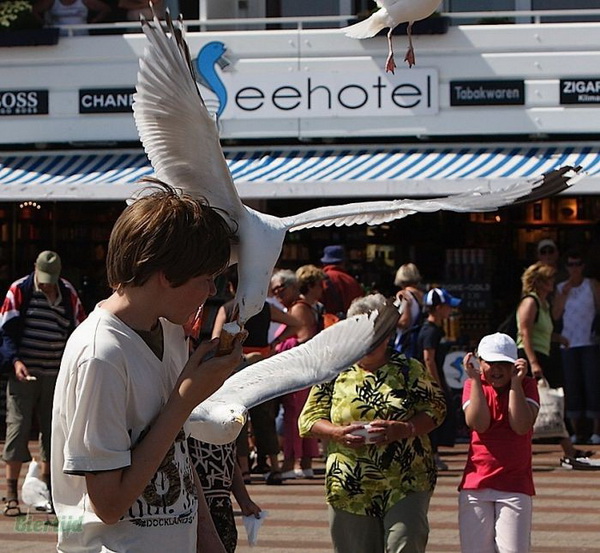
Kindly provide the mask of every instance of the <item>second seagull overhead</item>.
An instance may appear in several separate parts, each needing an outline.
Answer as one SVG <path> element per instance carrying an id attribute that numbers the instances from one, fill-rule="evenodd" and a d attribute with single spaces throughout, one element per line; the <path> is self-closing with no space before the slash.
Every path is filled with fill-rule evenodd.
<path id="1" fill-rule="evenodd" d="M 394 73 L 396 66 L 394 58 L 392 39 L 392 34 L 395 27 L 402 23 L 408 22 L 407 31 L 409 46 L 404 59 L 411 68 L 416 63 L 412 41 L 412 26 L 414 22 L 424 19 L 433 13 L 439 4 L 441 0 L 376 0 L 380 9 L 375 12 L 368 18 L 355 24 L 342 29 L 346 36 L 357 39 L 371 38 L 385 28 L 390 28 L 387 34 L 388 48 L 388 55 L 385 66 L 386 72 Z"/>

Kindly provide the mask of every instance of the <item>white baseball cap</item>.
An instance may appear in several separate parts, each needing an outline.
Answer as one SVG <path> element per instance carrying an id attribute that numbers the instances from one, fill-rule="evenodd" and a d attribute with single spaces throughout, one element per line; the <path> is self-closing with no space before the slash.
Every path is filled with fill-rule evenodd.
<path id="1" fill-rule="evenodd" d="M 487 362 L 505 362 L 514 363 L 518 357 L 517 347 L 515 341 L 508 335 L 501 333 L 496 333 L 482 337 L 477 349 L 477 356 Z"/>
<path id="2" fill-rule="evenodd" d="M 557 250 L 557 247 L 555 242 L 551 239 L 543 239 L 539 241 L 537 245 L 537 249 L 538 253 L 540 253 L 542 249 L 548 247 Z"/>

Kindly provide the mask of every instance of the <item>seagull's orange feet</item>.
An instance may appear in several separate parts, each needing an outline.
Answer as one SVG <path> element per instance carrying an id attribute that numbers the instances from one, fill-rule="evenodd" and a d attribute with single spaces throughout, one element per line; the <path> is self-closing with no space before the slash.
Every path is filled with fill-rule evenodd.
<path id="1" fill-rule="evenodd" d="M 405 56 L 404 61 L 408 62 L 409 67 L 411 67 L 415 65 L 415 60 L 414 49 L 411 47 L 409 47 Z"/>
<path id="2" fill-rule="evenodd" d="M 390 53 L 386 61 L 385 67 L 385 71 L 394 74 L 395 70 L 397 66 L 396 66 L 393 53 Z"/>

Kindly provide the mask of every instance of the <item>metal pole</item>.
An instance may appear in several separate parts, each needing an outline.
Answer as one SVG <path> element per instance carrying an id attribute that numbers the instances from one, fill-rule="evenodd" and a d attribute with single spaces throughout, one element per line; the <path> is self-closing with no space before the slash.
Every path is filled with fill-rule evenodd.
<path id="1" fill-rule="evenodd" d="M 531 0 L 515 0 L 515 11 L 527 11 L 532 10 L 532 4 Z M 526 24 L 531 23 L 531 18 L 527 17 L 517 17 L 515 20 L 516 23 Z"/>
<path id="2" fill-rule="evenodd" d="M 202 21 L 206 21 L 208 18 L 208 10 L 207 1 L 209 0 L 199 0 L 199 19 L 202 23 Z M 201 24 L 199 29 L 203 32 L 207 30 L 206 26 Z"/>

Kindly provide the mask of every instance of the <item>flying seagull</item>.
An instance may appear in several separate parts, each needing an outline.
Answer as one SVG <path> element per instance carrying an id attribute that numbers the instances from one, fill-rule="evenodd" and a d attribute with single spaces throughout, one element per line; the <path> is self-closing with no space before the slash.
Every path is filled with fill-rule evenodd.
<path id="1" fill-rule="evenodd" d="M 193 410 L 188 421 L 188 428 L 192 436 L 200 440 L 215 444 L 224 444 L 235 440 L 246 421 L 248 409 L 276 397 L 334 379 L 340 371 L 352 365 L 381 344 L 394 330 L 400 314 L 397 304 L 387 301 L 380 311 L 376 311 L 347 318 L 325 329 L 303 344 L 246 367 L 226 380 L 222 387 Z"/>
<path id="2" fill-rule="evenodd" d="M 135 121 L 141 141 L 158 179 L 197 197 L 205 197 L 211 206 L 225 210 L 232 228 L 238 233 L 239 243 L 232 248 L 231 264 L 238 264 L 238 286 L 235 300 L 239 311 L 238 321 L 242 325 L 263 308 L 273 268 L 280 254 L 286 232 L 321 226 L 364 224 L 377 225 L 420 212 L 434 212 L 440 210 L 471 212 L 491 211 L 503 206 L 560 192 L 568 187 L 569 181 L 580 168 L 565 167 L 551 172 L 536 180 L 520 182 L 495 191 L 475 190 L 471 192 L 442 198 L 421 200 L 411 199 L 365 202 L 318 208 L 282 218 L 259 212 L 243 204 L 237 192 L 220 145 L 217 127 L 205 106 L 194 78 L 194 73 L 181 21 L 173 23 L 167 15 L 168 32 L 156 17 L 151 21 L 142 20 L 142 28 L 149 41 L 140 62 L 133 108 Z"/>
<path id="3" fill-rule="evenodd" d="M 385 66 L 386 72 L 394 73 L 396 66 L 394 59 L 392 40 L 392 34 L 395 27 L 404 22 L 408 23 L 407 31 L 409 46 L 404 59 L 411 68 L 416 63 L 412 41 L 412 26 L 415 21 L 421 20 L 432 14 L 440 3 L 440 0 L 376 0 L 379 9 L 366 19 L 357 23 L 342 29 L 346 36 L 357 39 L 371 38 L 385 28 L 390 28 L 387 34 L 388 48 L 388 55 Z"/>

